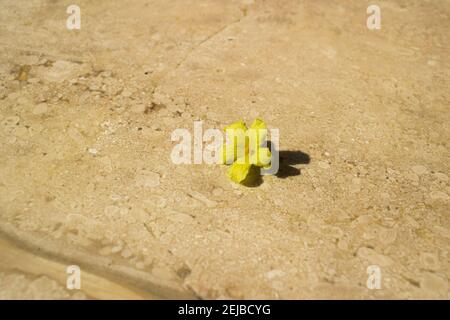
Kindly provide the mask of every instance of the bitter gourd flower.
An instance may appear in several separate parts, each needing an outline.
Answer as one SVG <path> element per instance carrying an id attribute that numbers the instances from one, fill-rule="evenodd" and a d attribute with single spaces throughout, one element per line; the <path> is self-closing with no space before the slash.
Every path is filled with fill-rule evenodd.
<path id="1" fill-rule="evenodd" d="M 233 181 L 237 183 L 243 183 L 250 173 L 256 171 L 252 170 L 252 166 L 259 167 L 266 167 L 270 166 L 271 156 L 270 150 L 266 147 L 267 129 L 265 122 L 260 119 L 255 119 L 249 129 L 242 120 L 234 123 L 224 128 L 226 135 L 226 140 L 221 149 L 221 161 L 225 164 L 232 164 L 228 170 L 228 177 Z"/>

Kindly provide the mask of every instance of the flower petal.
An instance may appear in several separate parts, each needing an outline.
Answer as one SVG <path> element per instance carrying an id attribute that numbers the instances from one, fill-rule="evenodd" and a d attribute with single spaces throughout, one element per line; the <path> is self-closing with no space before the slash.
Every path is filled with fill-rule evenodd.
<path id="1" fill-rule="evenodd" d="M 247 128 L 244 122 L 241 120 L 225 127 L 224 129 L 226 133 L 226 140 L 221 152 L 222 153 L 221 158 L 225 164 L 230 164 L 238 158 L 244 156 L 248 151 L 248 138 L 246 134 Z"/>
<path id="2" fill-rule="evenodd" d="M 245 159 L 247 152 L 248 154 L 248 152 L 247 148 L 244 148 L 243 144 L 239 144 L 233 143 L 231 144 L 223 144 L 219 150 L 220 153 L 219 158 L 222 164 L 227 164 L 227 165 L 231 164 L 236 161 L 239 157 Z M 241 163 L 247 162 L 245 160 Z"/>
<path id="3" fill-rule="evenodd" d="M 270 165 L 271 161 L 271 153 L 269 149 L 270 148 L 265 148 L 259 147 L 256 152 L 250 155 L 250 163 L 255 165 L 259 167 L 267 167 Z"/>
<path id="4" fill-rule="evenodd" d="M 266 123 L 262 120 L 258 118 L 256 119 L 255 119 L 250 127 L 252 129 L 267 129 L 267 127 Z"/>
<path id="5" fill-rule="evenodd" d="M 249 173 L 251 166 L 249 163 L 239 164 L 241 163 L 233 163 L 231 167 L 230 167 L 228 171 L 228 175 L 231 180 L 235 182 L 240 183 L 245 180 L 245 179 Z"/>
<path id="6" fill-rule="evenodd" d="M 225 127 L 224 129 L 225 133 L 228 129 L 240 129 L 244 131 L 244 132 L 247 131 L 247 127 L 244 121 L 240 120 L 241 121 L 236 122 Z"/>
<path id="7" fill-rule="evenodd" d="M 258 118 L 254 120 L 247 133 L 250 137 L 251 136 L 250 140 L 252 144 L 256 142 L 257 146 L 260 146 L 264 144 L 267 138 L 267 127 L 266 123 L 262 120 Z M 254 148 L 253 150 L 256 150 L 255 146 L 251 146 L 250 145 L 250 150 L 252 150 L 252 147 Z"/>

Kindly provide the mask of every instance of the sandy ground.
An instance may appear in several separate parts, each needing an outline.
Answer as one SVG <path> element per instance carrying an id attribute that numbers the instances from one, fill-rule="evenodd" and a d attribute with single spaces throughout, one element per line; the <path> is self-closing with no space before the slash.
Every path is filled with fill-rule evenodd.
<path id="1" fill-rule="evenodd" d="M 450 246 L 449 194 L 450 10 L 450 1 L 377 1 L 381 9 L 382 30 L 368 30 L 366 7 L 374 1 L 196 1 L 190 0 L 76 1 L 81 10 L 81 30 L 67 30 L 67 1 L 3 0 L 0 4 L 0 224 L 1 235 L 0 298 L 277 298 L 449 298 Z M 281 168 L 277 176 L 265 176 L 261 185 L 249 188 L 228 181 L 225 165 L 174 165 L 170 159 L 172 130 L 179 128 L 193 129 L 194 120 L 203 120 L 204 128 L 220 128 L 241 118 L 249 123 L 258 116 L 280 131 Z M 79 291 L 66 290 L 66 265 L 80 265 L 83 285 Z M 368 266 L 378 266 L 381 276 L 381 290 L 367 288 Z"/>

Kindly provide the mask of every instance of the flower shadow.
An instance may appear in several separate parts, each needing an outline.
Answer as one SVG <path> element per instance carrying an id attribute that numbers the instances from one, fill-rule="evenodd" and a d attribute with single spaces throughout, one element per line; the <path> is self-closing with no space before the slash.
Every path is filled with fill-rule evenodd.
<path id="1" fill-rule="evenodd" d="M 297 176 L 301 174 L 301 170 L 293 166 L 303 164 L 309 164 L 311 160 L 310 156 L 306 153 L 301 151 L 283 150 L 279 152 L 279 169 L 275 176 L 281 179 L 283 179 L 294 176 Z M 257 187 L 263 183 L 263 179 L 260 173 L 260 167 L 252 166 L 249 173 L 246 178 L 242 183 L 245 187 Z M 273 152 L 274 145 L 271 144 L 271 141 L 267 141 L 267 147 Z"/>
<path id="2" fill-rule="evenodd" d="M 280 151 L 279 154 L 280 162 L 280 166 L 278 171 L 276 175 L 279 178 L 284 179 L 288 177 L 301 175 L 301 170 L 293 166 L 295 165 L 302 164 L 310 164 L 310 156 L 302 151 L 293 151 L 287 150 L 285 151 Z"/>

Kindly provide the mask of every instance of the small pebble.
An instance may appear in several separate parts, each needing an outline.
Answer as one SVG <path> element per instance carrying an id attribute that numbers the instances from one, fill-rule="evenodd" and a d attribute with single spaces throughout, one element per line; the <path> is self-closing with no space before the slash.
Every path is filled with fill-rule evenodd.
<path id="1" fill-rule="evenodd" d="M 105 209 L 104 211 L 107 216 L 113 216 L 118 214 L 120 210 L 121 209 L 117 206 L 112 205 L 105 207 Z"/>
<path id="2" fill-rule="evenodd" d="M 121 251 L 123 247 L 121 247 L 123 246 L 119 244 L 119 245 L 112 247 L 111 250 L 112 253 L 117 253 Z"/>
<path id="3" fill-rule="evenodd" d="M 281 270 L 277 269 L 275 269 L 266 273 L 265 275 L 267 279 L 271 280 L 275 278 L 283 277 L 285 274 L 285 272 Z"/>
<path id="4" fill-rule="evenodd" d="M 416 165 L 418 166 L 414 166 L 411 168 L 413 172 L 417 174 L 417 175 L 421 175 L 426 173 L 427 172 L 427 168 L 421 165 Z"/>
<path id="5" fill-rule="evenodd" d="M 212 193 L 214 196 L 218 196 L 222 195 L 223 191 L 223 189 L 219 187 L 218 188 L 214 188 L 212 192 Z"/>
<path id="6" fill-rule="evenodd" d="M 25 97 L 20 97 L 17 99 L 17 103 L 20 105 L 24 105 L 27 104 L 29 100 Z"/>
<path id="7" fill-rule="evenodd" d="M 160 176 L 158 173 L 154 172 L 145 172 L 137 177 L 137 185 L 142 186 L 147 188 L 151 188 L 158 187 L 160 183 Z"/>
<path id="8" fill-rule="evenodd" d="M 126 89 L 122 91 L 121 96 L 125 97 L 129 97 L 133 94 L 132 93 L 130 90 Z"/>
<path id="9" fill-rule="evenodd" d="M 139 104 L 132 106 L 130 110 L 132 111 L 130 112 L 137 113 L 144 113 L 146 110 L 146 105 L 144 104 Z"/>
<path id="10" fill-rule="evenodd" d="M 329 169 L 330 167 L 331 166 L 327 163 L 329 162 L 324 161 L 320 161 L 318 164 L 319 167 L 323 169 Z"/>
<path id="11" fill-rule="evenodd" d="M 430 193 L 430 195 L 431 199 L 436 200 L 447 200 L 449 198 L 447 194 L 441 191 L 434 191 Z"/>
<path id="12" fill-rule="evenodd" d="M 15 126 L 20 122 L 20 118 L 17 116 L 10 116 L 3 119 L 2 124 L 4 126 L 8 128 L 11 128 Z"/>
<path id="13" fill-rule="evenodd" d="M 412 172 L 411 172 L 409 173 L 408 173 L 405 175 L 407 179 L 412 181 L 413 182 L 418 182 L 419 180 L 419 176 L 416 174 Z"/>
<path id="14" fill-rule="evenodd" d="M 361 184 L 360 186 L 361 180 L 358 178 L 354 178 L 352 179 L 352 183 L 349 187 L 349 191 L 352 193 L 356 193 L 360 192 L 361 188 Z"/>
<path id="15" fill-rule="evenodd" d="M 358 249 L 357 253 L 358 257 L 368 260 L 369 262 L 384 267 L 382 266 L 387 266 L 393 264 L 393 260 L 390 258 L 384 255 L 378 253 L 374 250 L 370 248 L 364 247 L 362 247 Z"/>
<path id="16" fill-rule="evenodd" d="M 126 248 L 121 251 L 121 256 L 125 258 L 130 258 L 133 254 L 130 249 Z"/>
<path id="17" fill-rule="evenodd" d="M 33 114 L 38 115 L 44 114 L 48 111 L 48 107 L 46 103 L 39 103 L 38 106 L 37 104 L 33 110 Z"/>
<path id="18" fill-rule="evenodd" d="M 436 178 L 440 180 L 445 182 L 448 181 L 448 176 L 446 174 L 438 172 L 437 172 L 434 174 Z"/>
<path id="19" fill-rule="evenodd" d="M 437 271 L 440 267 L 440 262 L 438 257 L 436 254 L 428 252 L 422 252 L 420 255 L 420 260 L 422 264 L 423 267 L 430 270 Z"/>
<path id="20" fill-rule="evenodd" d="M 88 151 L 90 154 L 95 155 L 98 153 L 98 150 L 94 148 L 89 148 Z"/>
<path id="21" fill-rule="evenodd" d="M 40 82 L 40 79 L 38 78 L 31 78 L 26 81 L 31 84 L 35 84 Z"/>

